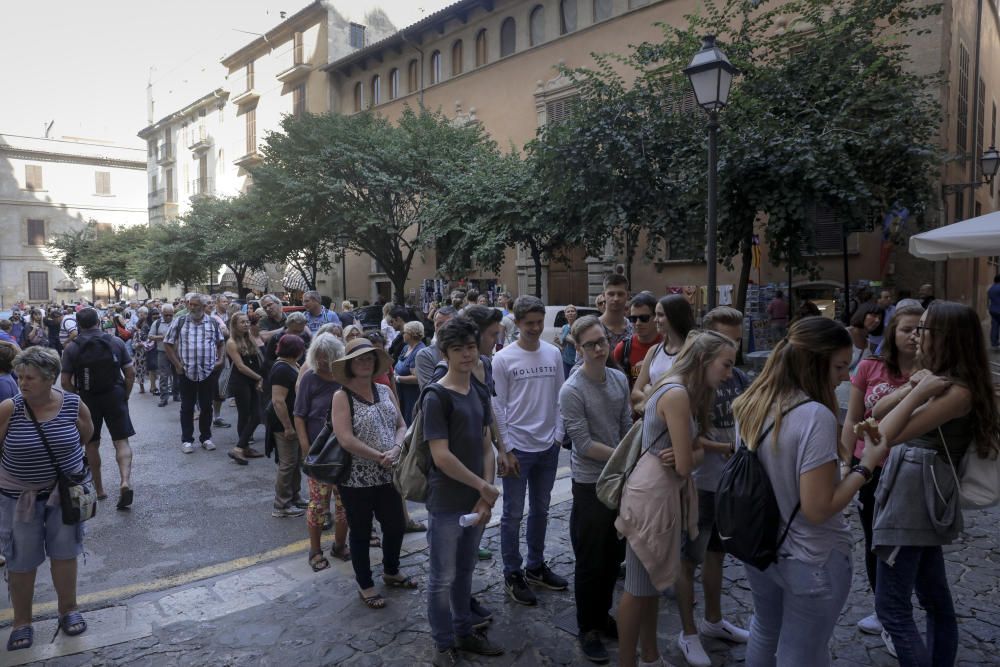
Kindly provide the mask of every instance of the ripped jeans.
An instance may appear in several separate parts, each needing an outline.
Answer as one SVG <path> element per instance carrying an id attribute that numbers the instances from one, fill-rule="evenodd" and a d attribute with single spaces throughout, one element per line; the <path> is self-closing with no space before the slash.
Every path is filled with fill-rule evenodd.
<path id="1" fill-rule="evenodd" d="M 829 643 L 837 620 L 846 602 L 851 587 L 852 569 L 850 556 L 834 550 L 825 563 L 817 565 L 790 558 L 783 558 L 763 571 L 746 564 L 745 569 L 752 592 L 754 611 L 750 626 L 750 637 L 746 653 L 747 667 L 799 667 L 805 665 L 812 667 L 823 667 L 830 664 Z"/>

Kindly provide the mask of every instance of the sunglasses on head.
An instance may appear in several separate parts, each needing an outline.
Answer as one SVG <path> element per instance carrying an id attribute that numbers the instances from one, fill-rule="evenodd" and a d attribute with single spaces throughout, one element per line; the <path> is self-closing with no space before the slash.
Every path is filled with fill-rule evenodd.
<path id="1" fill-rule="evenodd" d="M 653 315 L 649 314 L 644 314 L 642 315 L 628 315 L 627 318 L 631 323 L 641 322 L 645 323 L 650 321 Z"/>

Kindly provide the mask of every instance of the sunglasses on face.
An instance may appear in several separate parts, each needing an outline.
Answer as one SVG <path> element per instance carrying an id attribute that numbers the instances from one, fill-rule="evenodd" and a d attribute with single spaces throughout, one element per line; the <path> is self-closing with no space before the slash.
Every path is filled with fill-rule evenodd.
<path id="1" fill-rule="evenodd" d="M 641 315 L 628 315 L 627 318 L 630 322 L 634 323 L 639 322 L 646 323 L 650 321 L 653 316 L 650 314 L 645 314 Z"/>

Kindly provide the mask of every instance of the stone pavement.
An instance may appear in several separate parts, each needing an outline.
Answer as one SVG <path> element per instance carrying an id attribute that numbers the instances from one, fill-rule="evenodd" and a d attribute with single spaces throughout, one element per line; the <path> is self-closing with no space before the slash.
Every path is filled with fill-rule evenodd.
<path id="1" fill-rule="evenodd" d="M 30 651 L 0 654 L 0 665 L 41 664 L 54 666 L 301 665 L 413 666 L 430 664 L 432 653 L 423 592 L 389 590 L 387 607 L 380 611 L 368 610 L 359 602 L 349 564 L 335 561 L 325 573 L 311 573 L 304 554 L 190 586 L 137 597 L 112 607 L 86 613 L 92 628 L 80 638 L 61 637 L 49 645 L 54 620 L 36 623 L 36 647 Z M 947 549 L 948 569 L 960 621 L 959 666 L 1000 664 L 1000 527 L 1000 509 L 966 513 L 967 529 L 962 541 Z M 538 607 L 521 607 L 505 599 L 498 560 L 478 564 L 473 591 L 496 614 L 488 635 L 508 648 L 506 656 L 471 663 L 500 666 L 558 665 L 587 665 L 574 640 L 575 620 L 572 592 L 540 592 Z M 860 548 L 856 548 L 853 591 L 833 637 L 832 648 L 836 666 L 895 665 L 878 638 L 858 633 L 853 624 L 873 610 L 865 579 Z M 568 536 L 569 501 L 565 482 L 561 479 L 548 525 L 547 552 L 553 570 L 572 579 L 573 558 Z M 746 624 L 751 611 L 750 594 L 741 567 L 728 559 L 725 574 L 724 610 L 728 618 Z M 680 626 L 671 600 L 665 599 L 661 603 L 660 645 L 669 664 L 685 665 L 674 644 Z M 425 580 L 428 560 L 423 534 L 411 534 L 404 547 L 403 570 Z M 744 648 L 710 640 L 705 643 L 716 666 L 743 664 Z M 490 548 L 499 555 L 499 535 L 495 520 L 485 534 Z"/>

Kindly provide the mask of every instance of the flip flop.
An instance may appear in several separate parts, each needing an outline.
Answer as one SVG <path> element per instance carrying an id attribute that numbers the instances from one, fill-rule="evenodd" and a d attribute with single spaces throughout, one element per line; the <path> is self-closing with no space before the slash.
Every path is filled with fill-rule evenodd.
<path id="1" fill-rule="evenodd" d="M 412 577 L 405 575 L 383 575 L 383 580 L 387 586 L 395 588 L 408 589 L 414 589 L 418 588 L 418 584 Z"/>
<path id="2" fill-rule="evenodd" d="M 53 637 L 57 636 L 60 630 L 68 636 L 77 636 L 83 634 L 87 629 L 87 624 L 82 615 L 79 611 L 71 611 L 59 618 L 56 633 Z M 75 626 L 80 626 L 75 630 L 71 629 Z"/>
<path id="3" fill-rule="evenodd" d="M 12 651 L 26 649 L 31 647 L 33 643 L 33 628 L 30 624 L 12 630 L 7 642 L 6 647 L 7 651 Z M 14 643 L 20 643 L 23 645 L 15 646 Z"/>
<path id="4" fill-rule="evenodd" d="M 123 487 L 120 491 L 120 496 L 116 508 L 118 510 L 129 510 L 134 498 L 134 491 L 129 487 Z"/>
<path id="5" fill-rule="evenodd" d="M 310 554 L 309 563 L 314 572 L 319 572 L 329 568 L 330 564 L 320 551 L 319 553 Z"/>
<path id="6" fill-rule="evenodd" d="M 370 597 L 366 597 L 360 589 L 358 592 L 360 598 L 367 607 L 371 609 L 379 610 L 384 608 L 386 603 L 385 599 L 382 595 L 377 593 Z"/>

